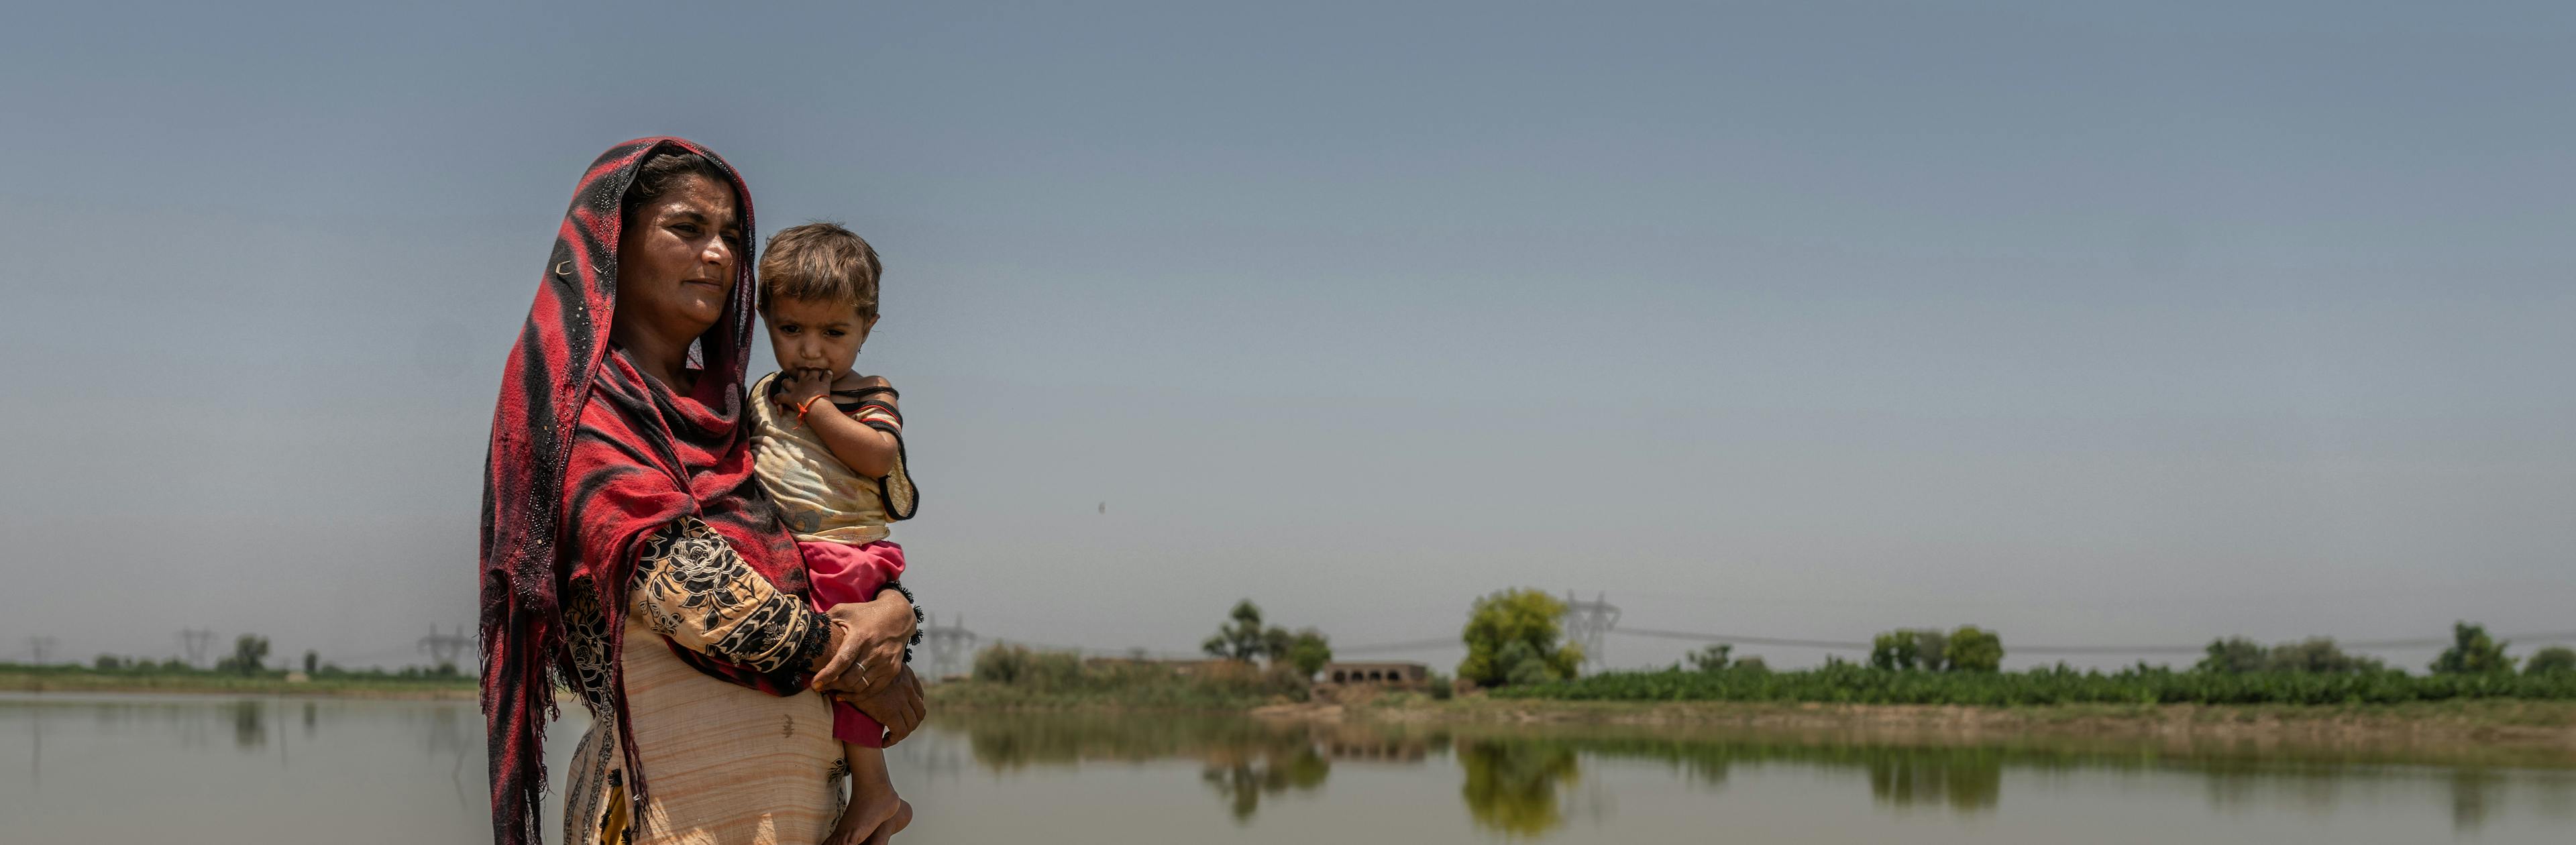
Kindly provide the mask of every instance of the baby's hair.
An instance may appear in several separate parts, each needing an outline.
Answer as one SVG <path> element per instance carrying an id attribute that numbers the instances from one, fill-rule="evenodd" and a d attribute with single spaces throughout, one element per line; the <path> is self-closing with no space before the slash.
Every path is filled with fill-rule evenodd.
<path id="1" fill-rule="evenodd" d="M 816 221 L 778 231 L 770 238 L 758 265 L 759 307 L 766 314 L 774 298 L 839 302 L 853 307 L 863 319 L 873 319 L 878 314 L 880 259 L 870 244 L 835 221 Z"/>

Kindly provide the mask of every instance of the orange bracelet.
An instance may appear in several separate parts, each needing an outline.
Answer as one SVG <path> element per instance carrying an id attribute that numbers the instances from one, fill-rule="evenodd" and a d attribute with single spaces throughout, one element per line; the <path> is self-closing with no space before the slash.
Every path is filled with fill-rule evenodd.
<path id="1" fill-rule="evenodd" d="M 825 394 L 810 398 L 803 403 L 797 406 L 798 413 L 798 417 L 800 424 L 808 424 L 806 418 L 811 405 L 817 401 L 827 398 L 829 394 Z"/>

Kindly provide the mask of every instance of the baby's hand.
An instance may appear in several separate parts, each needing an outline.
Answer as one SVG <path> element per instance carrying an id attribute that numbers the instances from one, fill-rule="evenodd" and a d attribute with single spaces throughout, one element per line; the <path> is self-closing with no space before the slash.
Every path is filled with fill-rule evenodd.
<path id="1" fill-rule="evenodd" d="M 785 411 L 792 412 L 828 395 L 836 375 L 825 370 L 808 368 L 781 373 L 782 388 L 777 400 Z"/>

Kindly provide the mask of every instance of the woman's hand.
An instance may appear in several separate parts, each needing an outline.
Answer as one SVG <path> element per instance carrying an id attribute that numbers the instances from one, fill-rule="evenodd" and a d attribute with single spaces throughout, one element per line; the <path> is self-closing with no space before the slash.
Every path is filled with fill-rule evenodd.
<path id="1" fill-rule="evenodd" d="M 835 628 L 831 651 L 810 684 L 813 688 L 844 693 L 855 699 L 877 693 L 903 670 L 902 653 L 917 627 L 912 607 L 899 591 L 884 590 L 872 601 L 834 605 L 825 615 Z"/>
<path id="2" fill-rule="evenodd" d="M 922 687 L 916 675 L 909 667 L 905 667 L 890 684 L 873 695 L 851 699 L 849 703 L 885 726 L 888 732 L 883 745 L 891 747 L 916 729 L 926 714 L 926 704 Z"/>

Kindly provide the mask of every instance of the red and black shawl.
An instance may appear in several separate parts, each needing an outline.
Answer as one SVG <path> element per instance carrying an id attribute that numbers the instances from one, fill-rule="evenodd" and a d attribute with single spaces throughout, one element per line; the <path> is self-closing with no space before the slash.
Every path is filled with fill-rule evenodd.
<path id="1" fill-rule="evenodd" d="M 613 638 L 623 630 L 624 593 L 643 540 L 674 520 L 695 515 L 727 538 L 746 563 L 781 590 L 802 595 L 808 587 L 802 561 L 753 478 L 743 384 L 753 339 L 754 261 L 743 255 L 724 315 L 698 341 L 703 368 L 691 394 L 681 395 L 636 370 L 610 343 L 624 196 L 647 158 L 664 150 L 702 154 L 732 178 L 745 244 L 752 243 L 752 202 L 740 175 L 712 151 L 677 138 L 643 138 L 618 145 L 600 156 L 583 175 L 558 234 L 526 322 L 508 358 L 489 445 L 481 540 L 482 708 L 487 718 L 495 838 L 502 845 L 540 841 L 538 806 L 547 781 L 542 762 L 543 730 L 554 714 L 554 681 L 571 677 L 563 611 L 566 589 L 594 589 Z M 627 722 L 621 673 L 612 668 L 610 686 L 630 797 L 640 800 L 646 789 Z M 779 682 L 694 661 L 718 676 L 784 695 Z"/>

